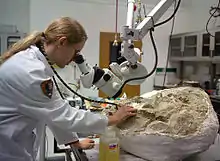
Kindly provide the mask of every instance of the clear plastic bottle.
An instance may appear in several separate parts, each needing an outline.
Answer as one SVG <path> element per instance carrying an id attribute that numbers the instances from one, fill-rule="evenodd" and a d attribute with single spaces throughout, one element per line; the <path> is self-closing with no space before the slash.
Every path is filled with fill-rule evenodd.
<path id="1" fill-rule="evenodd" d="M 216 95 L 218 95 L 219 97 L 220 93 L 220 79 L 217 80 L 216 89 Z"/>
<path id="2" fill-rule="evenodd" d="M 103 135 L 102 134 L 100 138 L 99 151 L 99 161 L 119 161 L 120 149 L 119 142 L 119 138 L 117 136 L 117 132 L 115 128 L 113 127 L 108 127 Z"/>

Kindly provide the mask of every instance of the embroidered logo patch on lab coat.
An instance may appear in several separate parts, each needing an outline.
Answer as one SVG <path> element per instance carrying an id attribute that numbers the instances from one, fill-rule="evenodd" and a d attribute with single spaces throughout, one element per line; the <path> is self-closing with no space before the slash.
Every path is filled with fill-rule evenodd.
<path id="1" fill-rule="evenodd" d="M 41 83 L 41 87 L 42 91 L 44 94 L 45 95 L 49 98 L 51 98 L 53 93 L 53 81 L 51 79 L 49 80 L 44 81 Z"/>

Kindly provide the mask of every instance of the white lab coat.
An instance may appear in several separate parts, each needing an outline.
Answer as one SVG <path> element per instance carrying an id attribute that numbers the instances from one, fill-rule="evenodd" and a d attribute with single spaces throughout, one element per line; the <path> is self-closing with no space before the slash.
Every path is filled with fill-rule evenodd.
<path id="1" fill-rule="evenodd" d="M 32 46 L 24 51 L 18 53 L 12 57 L 0 66 L 0 161 L 33 161 L 34 156 L 33 147 L 35 140 L 35 136 L 33 131 L 39 123 L 45 123 L 50 128 L 59 144 L 65 144 L 74 141 L 78 139 L 74 132 L 78 132 L 99 133 L 103 132 L 107 125 L 108 121 L 107 117 L 82 110 L 78 110 L 71 107 L 68 103 L 61 99 L 55 87 L 53 89 L 53 96 L 50 98 L 43 94 L 40 84 L 44 81 L 52 78 L 53 72 L 44 56 L 37 47 Z"/>

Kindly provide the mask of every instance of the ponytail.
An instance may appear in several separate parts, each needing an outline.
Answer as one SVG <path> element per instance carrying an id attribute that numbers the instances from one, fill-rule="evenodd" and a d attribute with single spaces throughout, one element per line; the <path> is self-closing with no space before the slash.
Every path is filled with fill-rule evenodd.
<path id="1" fill-rule="evenodd" d="M 42 37 L 43 37 L 43 33 L 41 32 L 35 32 L 20 40 L 14 44 L 13 44 L 11 48 L 9 48 L 9 50 L 2 54 L 4 55 L 0 56 L 0 66 L 3 63 L 12 56 L 21 51 L 25 50 L 30 47 L 30 46 L 35 44 L 41 41 Z"/>
<path id="2" fill-rule="evenodd" d="M 87 35 L 84 29 L 81 24 L 77 21 L 69 17 L 62 17 L 60 18 L 55 20 L 51 22 L 44 32 L 35 32 L 32 34 L 14 44 L 12 47 L 1 56 L 0 57 L 0 65 L 3 63 L 12 56 L 21 51 L 25 50 L 31 46 L 37 44 L 41 42 L 52 43 L 56 41 L 58 37 L 66 37 L 69 44 L 76 44 L 84 41 L 87 39 Z"/>

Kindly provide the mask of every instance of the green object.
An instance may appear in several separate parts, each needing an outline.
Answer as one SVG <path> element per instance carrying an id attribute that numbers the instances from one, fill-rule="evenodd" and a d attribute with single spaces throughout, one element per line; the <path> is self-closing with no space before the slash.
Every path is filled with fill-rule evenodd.
<path id="1" fill-rule="evenodd" d="M 166 68 L 166 72 L 171 72 L 176 73 L 177 71 L 177 69 L 175 68 Z M 157 68 L 156 71 L 156 73 L 165 72 L 165 68 Z"/>

